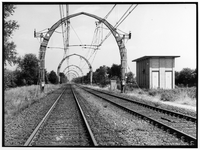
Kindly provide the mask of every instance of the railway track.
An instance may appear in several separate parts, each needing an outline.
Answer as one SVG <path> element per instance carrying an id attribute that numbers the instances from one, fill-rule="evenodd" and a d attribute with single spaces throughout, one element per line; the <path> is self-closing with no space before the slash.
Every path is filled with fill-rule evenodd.
<path id="1" fill-rule="evenodd" d="M 145 104 L 137 102 L 132 99 L 128 99 L 124 97 L 115 95 L 105 92 L 84 87 L 80 86 L 78 86 L 88 92 L 109 102 L 116 105 L 121 108 L 126 110 L 134 114 L 139 117 L 148 121 L 159 128 L 177 137 L 193 146 L 197 146 L 196 133 L 197 133 L 196 126 L 197 121 L 195 117 L 190 116 L 183 114 L 167 110 L 155 107 Z"/>
<path id="2" fill-rule="evenodd" d="M 35 129 L 29 138 L 24 145 L 25 146 L 97 146 L 96 140 L 95 140 L 92 132 L 78 101 L 77 100 L 76 96 L 71 87 L 71 85 L 67 85 L 66 89 L 63 91 L 54 103 L 45 116 Z"/>

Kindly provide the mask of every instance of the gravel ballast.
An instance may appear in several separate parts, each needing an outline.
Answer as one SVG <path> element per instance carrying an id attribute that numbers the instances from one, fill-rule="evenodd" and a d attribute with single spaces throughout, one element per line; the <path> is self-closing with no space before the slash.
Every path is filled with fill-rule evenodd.
<path id="1" fill-rule="evenodd" d="M 126 146 L 173 146 L 188 145 L 188 144 L 169 134 L 155 127 L 147 122 L 136 117 L 130 114 L 107 102 L 88 93 L 87 93 L 81 89 L 76 89 L 86 100 L 88 109 L 93 111 L 95 113 L 90 113 L 90 118 L 95 118 L 96 122 L 95 126 L 99 126 L 100 127 L 106 124 L 107 124 L 106 127 L 108 131 L 108 135 L 110 133 L 115 133 L 115 134 L 112 138 L 110 135 L 110 141 L 114 141 L 106 144 L 108 145 L 106 146 L 119 146 L 117 145 Z M 121 139 L 119 143 L 117 139 Z M 102 124 L 102 119 L 105 123 Z M 96 132 L 98 132 L 98 129 L 96 129 Z M 100 135 L 101 131 L 99 131 Z M 99 125 L 98 123 L 99 120 Z"/>

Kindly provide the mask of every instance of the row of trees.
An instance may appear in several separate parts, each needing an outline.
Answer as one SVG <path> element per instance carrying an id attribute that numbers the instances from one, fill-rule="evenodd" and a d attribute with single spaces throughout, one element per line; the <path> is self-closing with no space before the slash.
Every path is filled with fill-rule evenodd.
<path id="1" fill-rule="evenodd" d="M 93 73 L 93 83 L 102 86 L 104 86 L 110 83 L 110 80 L 116 80 L 118 84 L 119 82 L 120 84 L 121 74 L 121 65 L 114 64 L 110 67 L 106 66 L 105 65 L 101 66 L 94 72 Z M 74 79 L 73 81 L 77 83 L 82 83 L 89 84 L 90 82 L 90 73 L 88 72 L 85 76 Z M 129 72 L 126 74 L 127 78 L 127 83 L 130 84 L 128 83 L 134 84 L 134 79 L 135 81 L 134 74 L 131 72 Z"/>
<path id="2" fill-rule="evenodd" d="M 93 74 L 93 83 L 96 84 L 103 86 L 109 84 L 111 79 L 117 80 L 117 83 L 120 83 L 121 73 L 121 66 L 119 65 L 114 64 L 110 67 L 106 66 L 100 66 Z M 175 74 L 175 84 L 180 87 L 187 87 L 196 86 L 197 82 L 197 70 L 192 69 L 188 68 L 183 68 L 180 72 L 176 71 Z M 128 72 L 126 75 L 126 81 L 128 85 L 134 86 L 136 85 L 136 81 L 133 73 L 132 72 Z M 73 81 L 77 83 L 82 83 L 89 84 L 90 82 L 90 73 L 86 73 L 88 74 L 85 76 L 74 79 Z"/>
<path id="3" fill-rule="evenodd" d="M 15 70 L 13 71 L 4 68 L 4 87 L 5 89 L 8 88 L 19 86 L 38 84 L 39 74 L 39 67 L 38 63 L 39 61 L 36 56 L 37 55 L 31 54 L 27 54 L 23 57 L 20 57 L 16 59 L 16 63 L 15 63 L 17 66 Z M 52 70 L 49 74 L 45 69 L 45 82 L 48 83 L 56 84 L 58 83 L 58 79 L 56 73 Z M 60 73 L 61 79 L 61 83 L 66 82 L 67 82 L 67 77 L 62 73 Z"/>

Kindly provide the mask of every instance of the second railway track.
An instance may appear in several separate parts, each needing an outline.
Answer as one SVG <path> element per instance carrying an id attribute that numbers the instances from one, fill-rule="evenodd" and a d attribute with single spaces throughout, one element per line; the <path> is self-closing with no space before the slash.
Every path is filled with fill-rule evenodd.
<path id="1" fill-rule="evenodd" d="M 164 130 L 187 142 L 191 145 L 195 145 L 197 144 L 196 135 L 197 130 L 196 129 L 196 122 L 197 124 L 196 118 L 186 115 L 179 113 L 158 108 L 150 106 L 136 102 L 130 100 L 123 97 L 118 96 L 108 93 L 88 88 L 85 88 L 81 87 L 85 90 L 94 95 L 110 102 L 124 109 L 128 110 L 128 111 L 137 115 L 151 122 L 151 123 Z"/>

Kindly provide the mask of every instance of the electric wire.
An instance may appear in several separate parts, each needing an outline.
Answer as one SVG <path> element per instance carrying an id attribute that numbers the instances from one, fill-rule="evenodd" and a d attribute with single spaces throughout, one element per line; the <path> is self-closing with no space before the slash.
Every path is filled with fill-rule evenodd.
<path id="1" fill-rule="evenodd" d="M 112 7 L 112 8 L 104 18 L 105 19 L 107 19 L 110 14 L 113 10 L 115 8 L 116 4 Z"/>
<path id="2" fill-rule="evenodd" d="M 101 40 L 103 37 L 103 26 L 101 22 L 101 27 L 97 22 L 96 26 L 97 25 L 94 32 L 93 39 L 91 45 L 95 44 L 93 43 L 98 43 L 99 45 L 100 39 L 99 37 L 98 39 L 98 35 L 101 36 Z M 110 14 L 113 10 L 115 8 L 116 4 L 115 4 L 104 18 L 105 19 L 107 19 Z M 93 55 L 95 52 L 95 55 L 92 61 L 93 62 L 97 52 L 96 51 L 95 49 L 92 54 L 91 52 L 90 58 L 89 56 L 88 60 L 90 60 L 90 59 Z M 90 48 L 86 56 L 86 59 L 87 57 L 90 52 L 91 48 Z M 84 67 L 86 63 L 85 63 L 82 68 Z M 101 28 L 100 30 L 98 29 Z"/>
<path id="3" fill-rule="evenodd" d="M 130 14 L 134 9 L 135 11 L 135 9 L 138 5 L 137 3 L 134 8 L 130 11 L 128 12 L 127 16 L 124 17 L 122 21 L 121 19 L 121 22 L 115 27 L 118 27 Z"/>
<path id="4" fill-rule="evenodd" d="M 115 24 L 114 28 L 117 28 L 128 16 L 137 7 L 138 4 L 136 4 L 136 6 L 127 14 L 127 16 L 125 16 L 127 12 L 130 10 L 133 4 L 128 8 L 127 11 L 124 13 L 124 15 L 120 18 L 120 20 Z M 102 42 L 99 44 L 100 47 L 103 43 L 111 35 L 111 31 L 107 34 L 107 36 L 102 40 Z M 125 16 L 125 17 L 124 16 Z M 124 17 L 124 18 L 123 18 Z"/>
<path id="5" fill-rule="evenodd" d="M 73 27 L 71 23 L 70 24 L 71 28 L 72 28 L 76 35 L 82 45 L 83 45 L 81 40 L 76 32 Z"/>
<path id="6" fill-rule="evenodd" d="M 97 35 L 100 35 L 100 30 L 98 30 L 100 27 L 102 32 L 103 30 L 102 31 L 103 27 L 101 23 L 101 27 L 97 26 L 95 29 L 92 42 L 91 45 L 92 47 L 93 43 L 99 43 L 100 38 L 99 40 L 99 38 L 94 38 L 99 36 Z M 115 7 L 116 5 L 116 3 L 104 18 L 105 19 L 107 19 L 110 14 Z M 90 55 L 89 60 L 91 57 L 94 53 L 94 52 Z M 87 57 L 89 53 L 87 53 L 86 57 L 87 59 Z M 88 52 L 90 52 L 89 50 Z M 103 36 L 103 33 L 102 34 Z"/>

